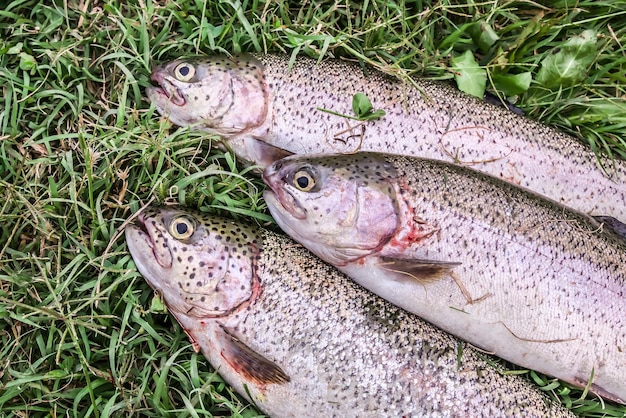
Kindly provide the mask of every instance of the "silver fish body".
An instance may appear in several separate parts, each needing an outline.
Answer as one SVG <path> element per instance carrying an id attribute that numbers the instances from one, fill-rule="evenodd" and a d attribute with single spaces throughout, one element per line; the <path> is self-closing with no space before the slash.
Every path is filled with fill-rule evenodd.
<path id="1" fill-rule="evenodd" d="M 368 67 L 365 71 L 357 65 L 336 60 L 317 61 L 302 57 L 296 58 L 290 70 L 288 57 L 271 55 L 233 57 L 214 57 L 175 61 L 155 68 L 151 76 L 160 87 L 149 88 L 146 93 L 158 110 L 177 124 L 221 135 L 241 158 L 265 166 L 275 160 L 273 149 L 256 140 L 298 154 L 374 151 L 444 160 L 468 166 L 527 188 L 580 211 L 594 215 L 612 216 L 626 223 L 626 161 L 597 158 L 593 152 L 573 137 L 519 115 L 464 94 L 444 84 L 418 79 L 404 83 Z M 359 122 L 340 115 L 353 115 L 352 98 L 357 93 L 364 93 L 372 102 L 375 109 L 382 109 L 387 113 L 379 120 Z"/>
<path id="2" fill-rule="evenodd" d="M 623 404 L 626 395 L 626 241 L 597 220 L 505 182 L 470 169 L 439 161 L 370 153 L 358 153 L 351 155 L 291 156 L 266 168 L 264 179 L 271 189 L 265 192 L 265 199 L 272 214 L 281 228 L 299 242 L 373 292 L 453 334 L 514 363 L 584 386 L 591 382 L 593 392 Z"/>
<path id="3" fill-rule="evenodd" d="M 201 350 L 226 381 L 261 410 L 273 417 L 323 416 L 334 417 L 428 416 L 437 417 L 522 416 L 526 417 L 571 416 L 570 412 L 553 402 L 519 376 L 503 375 L 478 352 L 432 326 L 371 294 L 284 236 L 217 217 L 164 208 L 145 212 L 125 230 L 128 247 L 139 270 L 156 292 L 161 294 L 168 308 L 189 335 L 196 349 Z"/>

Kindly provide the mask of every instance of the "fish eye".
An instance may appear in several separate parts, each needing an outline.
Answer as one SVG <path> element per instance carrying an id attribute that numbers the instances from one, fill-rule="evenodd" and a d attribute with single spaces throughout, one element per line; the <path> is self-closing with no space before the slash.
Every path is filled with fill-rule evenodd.
<path id="1" fill-rule="evenodd" d="M 195 228 L 195 223 L 189 216 L 182 215 L 172 220 L 170 224 L 169 229 L 170 234 L 176 239 L 180 240 L 184 240 L 189 238 L 193 235 Z"/>
<path id="2" fill-rule="evenodd" d="M 188 82 L 194 77 L 195 73 L 195 67 L 188 63 L 182 63 L 175 67 L 174 71 L 174 75 L 179 81 L 184 82 Z"/>
<path id="3" fill-rule="evenodd" d="M 292 182 L 293 186 L 299 190 L 305 192 L 311 191 L 315 187 L 316 183 L 314 176 L 310 171 L 305 169 L 301 169 L 294 174 Z"/>

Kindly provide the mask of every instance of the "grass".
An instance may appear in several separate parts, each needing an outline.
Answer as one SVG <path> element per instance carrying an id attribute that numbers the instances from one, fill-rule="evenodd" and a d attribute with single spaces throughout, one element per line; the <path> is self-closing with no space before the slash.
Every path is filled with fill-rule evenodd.
<path id="1" fill-rule="evenodd" d="M 147 203 L 173 202 L 267 222 L 260 181 L 234 162 L 233 157 L 210 147 L 216 138 L 175 128 L 159 118 L 143 97 L 152 65 L 183 55 L 217 52 L 267 51 L 316 56 L 347 56 L 400 76 L 417 75 L 443 80 L 454 80 L 453 60 L 469 51 L 486 78 L 487 89 L 506 97 L 533 117 L 575 134 L 596 151 L 625 156 L 626 1 L 556 1 L 544 7 L 535 2 L 457 1 L 320 1 L 288 6 L 286 2 L 242 1 L 61 0 L 56 1 L 10 0 L 0 11 L 0 241 L 0 415 L 21 417 L 92 416 L 256 416 L 260 413 L 237 397 L 200 355 L 194 354 L 185 335 L 169 316 L 151 304 L 152 291 L 136 271 L 120 234 L 125 220 Z M 516 370 L 583 416 L 626 416 L 626 408 L 602 402 L 562 383 L 533 372 Z M 568 40 L 575 38 L 585 30 L 595 30 L 593 48 L 581 46 L 558 53 Z M 520 88 L 509 76 L 529 73 L 534 82 Z M 570 73 L 558 62 L 544 61 L 551 55 L 577 64 Z"/>

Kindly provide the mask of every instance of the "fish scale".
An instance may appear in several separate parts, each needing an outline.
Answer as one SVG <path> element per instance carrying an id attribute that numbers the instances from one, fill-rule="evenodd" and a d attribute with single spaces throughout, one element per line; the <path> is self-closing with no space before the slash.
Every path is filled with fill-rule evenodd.
<path id="1" fill-rule="evenodd" d="M 128 247 L 138 269 L 157 293 L 161 294 L 170 312 L 184 328 L 196 349 L 201 350 L 226 381 L 261 410 L 274 417 L 316 416 L 335 417 L 425 416 L 436 417 L 473 417 L 486 416 L 565 417 L 573 415 L 519 376 L 504 374 L 481 354 L 445 333 L 368 292 L 288 238 L 270 231 L 206 214 L 199 214 L 171 208 L 148 210 L 138 217 L 137 224 L 127 226 L 126 233 Z M 223 258 L 240 264 L 219 274 L 236 276 L 239 283 L 250 282 L 250 286 L 222 288 L 188 285 L 190 271 L 206 280 L 211 266 Z M 173 238 L 171 226 L 182 218 L 190 220 L 194 230 L 190 236 Z M 230 294 L 225 299 L 234 301 L 232 307 L 215 314 L 209 301 L 215 299 L 214 292 Z M 184 257 L 171 256 L 172 260 L 152 248 L 163 248 L 174 254 L 185 253 Z M 258 292 L 250 294 L 248 290 L 258 285 Z M 241 304 L 241 295 L 248 295 L 248 299 Z"/>
<path id="2" fill-rule="evenodd" d="M 376 151 L 444 160 L 471 167 L 530 189 L 582 212 L 603 216 L 611 216 L 626 223 L 626 162 L 597 156 L 576 139 L 557 130 L 460 92 L 446 84 L 417 78 L 404 82 L 370 68 L 339 60 L 318 61 L 298 56 L 289 69 L 289 57 L 278 55 L 245 55 L 231 59 L 226 69 L 223 57 L 206 57 L 188 61 L 194 67 L 196 76 L 187 83 L 175 79 L 174 69 L 186 61 L 180 60 L 155 68 L 152 78 L 162 86 L 147 88 L 147 94 L 158 110 L 177 124 L 221 135 L 240 158 L 265 166 L 276 158 L 271 151 L 258 145 L 253 138 L 297 154 L 366 151 Z M 326 111 L 352 116 L 352 96 L 363 92 L 371 101 L 375 109 L 383 109 L 387 114 L 377 121 L 359 122 Z M 219 103 L 233 104 L 226 111 Z"/>
<path id="3" fill-rule="evenodd" d="M 626 240 L 605 228 L 599 221 L 503 181 L 464 167 L 440 161 L 371 153 L 358 153 L 351 155 L 291 156 L 265 169 L 264 180 L 270 188 L 264 195 L 271 214 L 285 232 L 368 289 L 449 332 L 514 363 L 583 386 L 592 379 L 592 391 L 623 404 L 626 397 Z M 306 191 L 298 189 L 297 179 L 303 175 L 315 185 Z"/>

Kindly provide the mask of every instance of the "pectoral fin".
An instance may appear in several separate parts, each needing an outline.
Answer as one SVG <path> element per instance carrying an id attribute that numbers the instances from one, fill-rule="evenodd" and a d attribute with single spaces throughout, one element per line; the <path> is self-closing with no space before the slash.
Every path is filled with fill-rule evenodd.
<path id="1" fill-rule="evenodd" d="M 279 160 L 293 154 L 292 152 L 279 148 L 259 139 L 249 137 L 244 139 L 245 144 L 248 154 L 256 164 L 266 167 Z"/>
<path id="2" fill-rule="evenodd" d="M 254 383 L 258 385 L 277 384 L 282 384 L 290 381 L 289 376 L 278 366 L 270 360 L 253 350 L 231 334 L 226 329 L 222 328 L 222 344 L 223 348 L 221 354 L 227 363 L 248 382 Z"/>
<path id="3" fill-rule="evenodd" d="M 458 262 L 450 262 L 433 260 L 417 259 L 407 259 L 382 256 L 378 265 L 385 269 L 411 278 L 422 283 L 432 282 L 450 273 L 453 268 L 461 264 Z"/>

